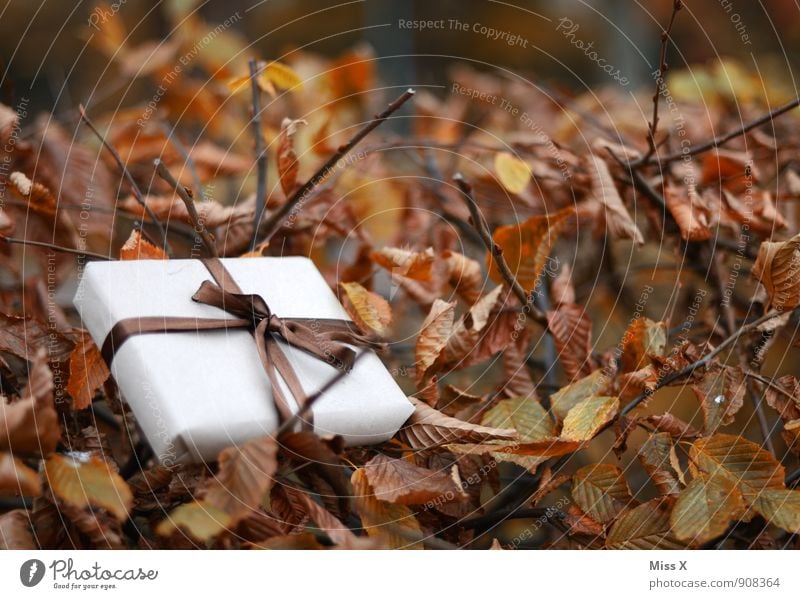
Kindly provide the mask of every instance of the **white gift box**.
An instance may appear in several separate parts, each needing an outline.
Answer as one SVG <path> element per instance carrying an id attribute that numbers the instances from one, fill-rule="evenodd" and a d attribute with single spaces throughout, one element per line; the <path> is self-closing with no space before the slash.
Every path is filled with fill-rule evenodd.
<path id="1" fill-rule="evenodd" d="M 113 376 L 159 461 L 165 464 L 214 460 L 223 448 L 276 431 L 279 419 L 267 376 L 260 361 L 253 335 L 243 328 L 211 331 L 162 332 L 132 336 L 117 349 L 110 367 Z M 84 271 L 73 303 L 96 344 L 101 347 L 112 326 L 123 319 L 150 316 L 169 317 L 236 318 L 222 310 L 191 300 L 202 282 L 213 278 L 200 260 L 138 260 L 88 263 Z M 350 445 L 379 443 L 392 437 L 413 411 L 413 407 L 376 354 L 369 349 L 354 348 L 357 353 L 368 353 L 313 405 L 314 430 L 320 435 L 339 434 Z M 282 318 L 327 318 L 351 320 L 312 262 L 304 257 L 269 258 L 220 259 L 244 293 L 261 295 L 274 313 Z M 307 394 L 315 392 L 339 372 L 329 363 L 279 341 Z M 285 397 L 297 408 L 287 387 L 280 381 Z"/>

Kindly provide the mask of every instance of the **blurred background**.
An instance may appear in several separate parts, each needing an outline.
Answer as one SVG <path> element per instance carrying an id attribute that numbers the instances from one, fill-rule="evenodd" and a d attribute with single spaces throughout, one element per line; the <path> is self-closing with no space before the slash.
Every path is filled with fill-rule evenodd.
<path id="1" fill-rule="evenodd" d="M 352 48 L 367 49 L 380 59 L 376 66 L 381 81 L 390 85 L 442 85 L 449 65 L 460 59 L 480 70 L 506 69 L 577 90 L 610 83 L 608 78 L 576 43 L 591 43 L 600 56 L 631 81 L 631 89 L 649 80 L 658 52 L 660 25 L 668 19 L 672 0 L 530 0 L 517 2 L 441 0 L 372 0 L 344 2 L 325 0 L 168 0 L 119 0 L 101 5 L 88 1 L 6 0 L 0 13 L 0 55 L 6 99 L 11 85 L 31 89 L 32 108 L 57 111 L 86 100 L 93 90 L 105 87 L 114 73 L 108 66 L 108 53 L 87 41 L 117 15 L 126 26 L 123 37 L 127 46 L 155 39 L 170 39 L 191 14 L 215 25 L 238 15 L 217 45 L 230 52 L 285 59 L 297 49 L 336 58 Z M 800 30 L 800 11 L 795 0 L 689 0 L 673 32 L 678 48 L 671 56 L 673 68 L 729 57 L 783 85 L 794 81 L 791 65 L 796 60 Z M 423 30 L 397 26 L 400 21 L 445 20 L 444 28 Z M 118 93 L 144 96 L 150 93 L 134 85 Z M 562 18 L 577 26 L 571 38 L 566 38 Z M 458 19 L 468 30 L 453 26 L 446 19 Z M 520 38 L 515 44 L 506 43 L 514 34 Z M 494 30 L 508 35 L 494 40 Z"/>

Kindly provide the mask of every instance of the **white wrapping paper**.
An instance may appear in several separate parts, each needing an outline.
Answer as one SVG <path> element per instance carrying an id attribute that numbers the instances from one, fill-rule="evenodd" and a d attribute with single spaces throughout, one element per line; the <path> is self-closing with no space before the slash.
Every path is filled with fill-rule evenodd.
<path id="1" fill-rule="evenodd" d="M 110 370 L 159 461 L 166 464 L 215 459 L 220 449 L 276 431 L 278 420 L 267 377 L 260 362 L 252 335 L 244 329 L 134 335 L 118 348 Z M 139 260 L 135 261 L 91 262 L 85 269 L 74 302 L 84 324 L 99 347 L 116 321 L 132 317 L 154 316 L 234 318 L 222 310 L 194 302 L 191 297 L 203 281 L 213 279 L 198 260 Z M 412 406 L 376 354 L 367 349 L 368 354 L 315 404 L 313 411 L 316 433 L 342 435 L 348 444 L 374 444 L 390 438 L 414 410 Z M 221 259 L 244 293 L 261 294 L 275 315 L 286 317 L 350 319 L 311 261 L 301 257 L 271 258 Z M 338 372 L 330 364 L 280 342 L 307 393 L 313 393 Z M 284 395 L 291 398 L 288 388 L 283 384 Z"/>

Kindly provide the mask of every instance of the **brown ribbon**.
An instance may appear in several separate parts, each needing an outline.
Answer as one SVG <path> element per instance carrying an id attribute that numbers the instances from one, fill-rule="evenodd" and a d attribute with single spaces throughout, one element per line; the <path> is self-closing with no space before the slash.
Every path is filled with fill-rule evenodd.
<path id="1" fill-rule="evenodd" d="M 216 282 L 204 281 L 192 298 L 196 302 L 220 308 L 237 318 L 153 317 L 126 318 L 116 323 L 109 332 L 100 351 L 109 367 L 115 353 L 124 342 L 133 336 L 143 334 L 208 330 L 247 329 L 253 334 L 262 365 L 269 379 L 274 400 L 281 423 L 291 417 L 293 412 L 279 385 L 279 376 L 284 380 L 297 404 L 301 410 L 307 398 L 297 375 L 288 358 L 278 343 L 278 338 L 294 347 L 301 349 L 339 369 L 350 370 L 356 354 L 347 344 L 375 349 L 383 348 L 383 344 L 359 332 L 351 322 L 339 319 L 281 318 L 272 313 L 265 300 L 257 294 L 244 294 L 229 272 L 218 258 L 205 258 L 201 260 Z M 305 425 L 310 426 L 310 414 Z"/>

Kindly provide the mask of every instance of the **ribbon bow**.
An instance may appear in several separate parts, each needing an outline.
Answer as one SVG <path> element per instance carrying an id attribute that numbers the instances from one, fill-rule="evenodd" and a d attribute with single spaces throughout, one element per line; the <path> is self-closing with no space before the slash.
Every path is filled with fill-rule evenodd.
<path id="1" fill-rule="evenodd" d="M 279 377 L 284 380 L 299 409 L 303 407 L 307 398 L 299 379 L 288 358 L 278 343 L 279 339 L 294 347 L 301 349 L 341 370 L 350 371 L 356 354 L 347 344 L 374 349 L 382 348 L 383 344 L 361 333 L 351 322 L 340 319 L 296 318 L 281 318 L 273 313 L 264 299 L 256 294 L 244 294 L 220 260 L 216 258 L 203 258 L 202 262 L 215 281 L 204 281 L 191 299 L 197 302 L 221 309 L 237 318 L 147 317 L 123 319 L 114 325 L 104 341 L 101 351 L 106 363 L 110 365 L 116 351 L 130 337 L 140 334 L 205 330 L 248 329 L 254 337 L 261 363 L 269 379 L 274 402 L 281 422 L 290 418 L 293 412 L 279 384 Z M 310 416 L 304 426 L 310 426 Z"/>

